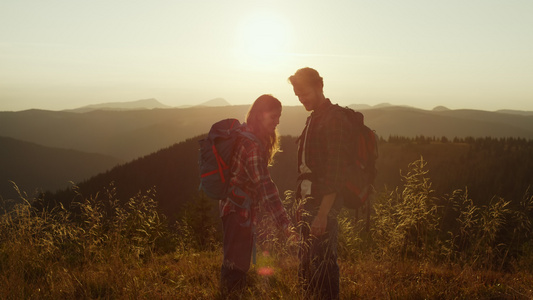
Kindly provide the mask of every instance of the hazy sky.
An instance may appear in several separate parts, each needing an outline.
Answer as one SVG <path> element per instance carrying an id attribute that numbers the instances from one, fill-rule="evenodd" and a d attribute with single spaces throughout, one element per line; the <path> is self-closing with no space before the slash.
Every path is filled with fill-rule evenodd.
<path id="1" fill-rule="evenodd" d="M 105 102 L 119 102 L 153 98 L 172 106 L 197 104 L 220 96 L 233 104 L 251 103 L 260 94 L 271 93 L 287 105 L 299 104 L 286 80 L 296 69 L 307 66 L 316 68 L 325 79 L 325 94 L 335 102 L 346 105 L 355 103 L 373 105 L 386 102 L 429 109 L 441 104 L 452 109 L 469 108 L 488 110 L 507 109 L 533 110 L 533 0 L 449 0 L 445 1 L 419 0 L 386 1 L 374 0 L 237 1 L 123 0 L 1 0 L 0 5 L 0 111 L 35 108 L 57 110 Z"/>

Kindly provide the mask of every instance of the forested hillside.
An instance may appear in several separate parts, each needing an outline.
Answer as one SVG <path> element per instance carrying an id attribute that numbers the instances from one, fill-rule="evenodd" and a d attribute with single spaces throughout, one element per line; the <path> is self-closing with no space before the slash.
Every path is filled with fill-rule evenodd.
<path id="1" fill-rule="evenodd" d="M 383 192 L 401 184 L 401 172 L 406 169 L 408 164 L 423 157 L 427 164 L 433 183 L 433 188 L 442 194 L 451 193 L 455 190 L 468 188 L 469 196 L 479 205 L 487 204 L 495 195 L 513 201 L 521 200 L 528 188 L 533 186 L 533 140 L 509 138 L 505 139 L 479 138 L 456 139 L 419 137 L 415 138 L 391 137 L 379 141 L 378 175 L 376 185 L 377 192 Z M 179 215 L 184 204 L 199 197 L 198 187 L 199 181 L 197 164 L 198 140 L 202 137 L 196 137 L 123 165 L 79 183 L 79 191 L 84 195 L 94 194 L 108 187 L 113 182 L 119 199 L 128 199 L 139 192 L 155 188 L 157 192 L 156 197 L 164 214 L 172 218 Z M 275 165 L 270 169 L 273 179 L 282 193 L 287 190 L 294 190 L 296 179 L 296 145 L 294 137 L 283 136 L 281 140 L 282 152 L 277 155 Z M 74 197 L 70 191 L 64 191 L 59 193 L 46 195 L 48 200 L 60 200 L 67 203 Z"/>

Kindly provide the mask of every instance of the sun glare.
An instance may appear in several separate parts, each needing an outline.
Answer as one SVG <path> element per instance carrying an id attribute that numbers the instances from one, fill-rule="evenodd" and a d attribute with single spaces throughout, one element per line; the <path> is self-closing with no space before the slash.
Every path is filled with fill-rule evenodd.
<path id="1" fill-rule="evenodd" d="M 248 16 L 241 24 L 237 36 L 237 41 L 236 54 L 237 58 L 241 64 L 247 67 L 255 68 L 268 67 L 280 63 L 289 49 L 289 33 L 290 27 L 286 21 L 280 16 L 273 13 L 263 12 Z"/>

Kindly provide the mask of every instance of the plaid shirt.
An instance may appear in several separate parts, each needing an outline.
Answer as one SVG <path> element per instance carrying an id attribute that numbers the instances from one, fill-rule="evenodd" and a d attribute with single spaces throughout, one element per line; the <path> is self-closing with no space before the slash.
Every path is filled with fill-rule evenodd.
<path id="1" fill-rule="evenodd" d="M 300 179 L 308 178 L 312 181 L 311 191 L 311 195 L 316 198 L 320 198 L 325 195 L 333 193 L 339 193 L 345 184 L 349 171 L 347 164 L 347 158 L 350 154 L 350 150 L 349 143 L 355 142 L 350 137 L 349 131 L 350 129 L 349 121 L 340 107 L 331 103 L 328 98 L 326 102 L 314 111 L 308 119 L 306 125 L 307 131 L 307 138 L 304 137 L 306 130 L 305 128 L 299 139 L 298 162 L 299 167 L 302 161 L 302 152 L 305 148 L 305 162 L 307 166 L 311 171 L 311 174 L 300 174 Z"/>
<path id="2" fill-rule="evenodd" d="M 279 227 L 285 229 L 290 225 L 290 221 L 285 209 L 282 204 L 277 187 L 271 179 L 268 168 L 267 153 L 255 142 L 247 138 L 242 137 L 237 143 L 235 153 L 232 158 L 231 164 L 231 171 L 232 177 L 230 181 L 230 191 L 229 195 L 226 199 L 220 200 L 220 216 L 222 217 L 230 213 L 235 212 L 241 217 L 243 224 L 250 220 L 255 226 L 260 206 L 273 216 Z M 251 204 L 249 209 L 241 206 L 245 198 L 235 194 L 236 186 L 251 198 Z M 249 131 L 249 127 L 245 128 Z"/>

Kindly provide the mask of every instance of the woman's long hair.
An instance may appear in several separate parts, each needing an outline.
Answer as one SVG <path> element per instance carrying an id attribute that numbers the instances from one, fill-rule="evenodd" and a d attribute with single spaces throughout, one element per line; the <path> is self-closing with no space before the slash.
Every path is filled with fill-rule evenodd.
<path id="1" fill-rule="evenodd" d="M 279 135 L 276 128 L 273 132 L 269 132 L 264 129 L 260 122 L 265 112 L 276 110 L 281 110 L 282 106 L 279 100 L 271 95 L 265 94 L 257 98 L 252 105 L 249 110 L 246 117 L 246 122 L 255 134 L 262 142 L 268 153 L 268 164 L 271 165 L 275 155 L 279 150 Z"/>

